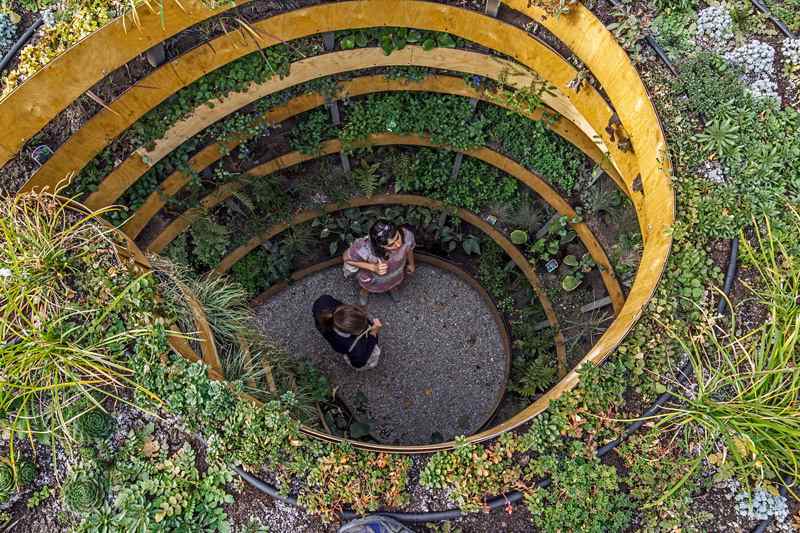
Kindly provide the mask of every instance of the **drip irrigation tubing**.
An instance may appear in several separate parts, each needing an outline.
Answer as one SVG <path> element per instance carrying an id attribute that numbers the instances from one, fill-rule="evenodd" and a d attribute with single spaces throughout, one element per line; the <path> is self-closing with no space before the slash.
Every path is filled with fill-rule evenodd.
<path id="1" fill-rule="evenodd" d="M 28 28 L 3 57 L 0 61 L 0 72 L 2 72 L 15 56 L 20 49 L 29 41 L 33 34 L 43 23 L 43 19 L 39 18 Z"/>
<path id="2" fill-rule="evenodd" d="M 768 7 L 760 0 L 751 0 L 752 4 L 764 14 L 765 14 L 770 21 L 788 38 L 794 38 L 794 35 L 785 24 L 784 22 L 772 14 Z"/>
<path id="3" fill-rule="evenodd" d="M 422 523 L 454 520 L 464 516 L 464 512 L 457 508 L 443 511 L 429 512 L 378 512 L 371 515 L 390 517 L 403 523 Z M 657 398 L 655 402 L 643 413 L 641 418 L 629 425 L 619 437 L 600 448 L 596 452 L 597 457 L 602 457 L 618 446 L 626 439 L 640 428 L 648 418 L 653 416 L 660 410 L 664 403 L 672 397 L 671 392 L 666 392 Z M 284 495 L 274 486 L 246 472 L 240 467 L 234 465 L 233 470 L 253 487 L 261 492 L 290 505 L 302 508 L 296 496 Z M 731 240 L 730 252 L 723 292 L 727 296 L 731 290 L 737 271 L 739 240 L 735 238 Z M 484 502 L 492 511 L 512 505 L 522 500 L 523 494 L 518 491 L 512 491 L 489 499 Z M 342 520 L 350 520 L 361 516 L 349 510 L 343 510 L 339 514 Z M 771 521 L 771 517 L 759 523 L 754 533 L 762 533 Z M 717 309 L 720 314 L 724 313 L 727 306 L 727 298 L 722 296 Z M 550 483 L 550 478 L 544 478 L 536 483 L 537 488 L 546 488 Z M 785 486 L 782 490 L 785 495 Z"/>

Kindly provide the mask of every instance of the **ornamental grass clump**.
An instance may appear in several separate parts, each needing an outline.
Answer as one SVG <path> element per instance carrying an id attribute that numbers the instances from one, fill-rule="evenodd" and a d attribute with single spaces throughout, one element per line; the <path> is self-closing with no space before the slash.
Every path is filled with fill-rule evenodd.
<path id="1" fill-rule="evenodd" d="M 763 323 L 749 332 L 740 333 L 733 315 L 726 327 L 715 324 L 710 316 L 706 316 L 705 325 L 688 336 L 672 333 L 688 356 L 697 385 L 677 385 L 676 400 L 659 415 L 658 425 L 663 428 L 686 428 L 685 435 L 698 435 L 709 452 L 720 442 L 724 445 L 722 452 L 710 454 L 709 460 L 719 465 L 722 474 L 733 475 L 750 487 L 772 480 L 800 479 L 800 387 L 800 358 L 798 340 L 800 333 L 800 262 L 789 252 L 794 235 L 789 239 L 776 237 L 767 218 L 761 228 L 756 222 L 752 241 L 741 236 L 743 260 L 758 273 L 757 281 L 747 288 L 767 315 Z M 800 230 L 800 216 L 793 208 L 790 213 L 795 236 Z M 788 487 L 795 495 L 797 489 Z"/>
<path id="2" fill-rule="evenodd" d="M 139 388 L 132 380 L 133 375 L 127 364 L 131 355 L 157 351 L 156 340 L 165 336 L 163 327 L 153 313 L 154 281 L 146 275 L 140 276 L 128 268 L 117 252 L 116 233 L 96 220 L 106 211 L 90 212 L 81 206 L 45 192 L 0 198 L 0 340 L 3 344 L 0 348 L 0 426 L 10 434 L 10 455 L 13 463 L 16 433 L 24 433 L 31 439 L 36 436 L 54 443 L 57 437 L 68 449 L 72 440 L 71 423 L 101 404 L 102 399 L 110 397 L 124 401 L 119 393 L 126 387 Z"/>

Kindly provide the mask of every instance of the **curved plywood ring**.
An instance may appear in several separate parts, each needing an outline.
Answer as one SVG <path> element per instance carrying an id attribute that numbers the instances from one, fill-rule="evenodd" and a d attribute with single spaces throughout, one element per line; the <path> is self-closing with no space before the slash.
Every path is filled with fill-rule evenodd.
<path id="1" fill-rule="evenodd" d="M 604 116 L 602 110 L 593 110 L 575 100 L 576 107 L 600 134 L 612 150 L 612 157 L 621 167 L 624 180 L 641 199 L 641 203 L 635 202 L 645 244 L 641 266 L 622 312 L 581 362 L 601 362 L 621 341 L 638 319 L 656 287 L 665 266 L 671 243 L 669 230 L 674 218 L 674 197 L 671 185 L 669 156 L 657 116 L 636 71 L 609 31 L 583 5 L 575 4 L 567 15 L 552 18 L 525 0 L 505 0 L 508 5 L 531 16 L 559 38 L 585 63 L 596 78 L 603 84 L 636 151 L 635 158 L 630 160 L 618 159 L 605 127 L 611 125 L 614 115 Z M 525 49 L 529 38 L 517 38 L 521 30 L 495 27 L 492 19 L 462 14 L 459 9 L 437 4 L 433 7 L 424 2 L 404 0 L 374 0 L 367 2 L 344 2 L 306 9 L 306 16 L 312 8 L 317 19 L 303 23 L 304 30 L 322 32 L 351 26 L 361 28 L 383 24 L 445 30 L 508 54 L 508 50 L 521 50 L 509 55 L 529 66 L 536 60 L 531 49 Z M 488 431 L 470 437 L 472 441 L 484 440 L 522 424 L 546 408 L 548 402 L 574 386 L 579 378 L 574 369 L 542 398 L 510 419 Z M 16 106 L 8 105 L 8 99 L 1 104 L 0 117 L 9 117 L 6 130 L 13 133 L 16 122 L 22 123 L 28 110 L 24 98 Z M 109 49 L 119 43 L 92 40 L 91 51 Z M 61 110 L 55 105 L 36 115 L 49 117 L 42 126 Z M 283 29 L 279 35 L 266 38 L 271 43 L 289 39 Z M 483 40 L 473 38 L 470 25 L 476 33 L 494 33 Z M 0 159 L 7 162 L 16 150 L 7 153 L 0 150 Z M 54 83 L 46 83 L 36 88 L 43 95 Z M 69 66 L 84 75 L 79 61 Z M 207 58 L 197 58 L 206 66 L 215 64 Z M 74 93 L 75 88 L 68 86 L 64 91 Z M 108 71 L 120 65 L 105 65 Z M 86 77 L 89 86 L 97 81 Z M 561 72 L 562 79 L 573 74 Z M 422 12 L 422 23 L 415 22 Z M 495 46 L 491 43 L 503 40 Z"/>
<path id="2" fill-rule="evenodd" d="M 415 251 L 415 257 L 418 263 L 423 263 L 448 272 L 454 275 L 466 283 L 475 290 L 486 304 L 494 321 L 500 335 L 504 354 L 506 353 L 503 383 L 488 414 L 477 427 L 483 427 L 495 414 L 504 396 L 511 371 L 511 341 L 506 323 L 499 312 L 493 299 L 486 289 L 472 276 L 456 265 L 439 257 L 423 252 Z M 340 264 L 343 258 L 339 256 L 292 273 L 289 277 L 289 281 L 281 282 L 271 286 L 249 302 L 251 306 L 260 305 L 287 288 L 292 284 L 306 277 Z M 342 438 L 301 425 L 301 431 L 312 436 L 324 435 L 324 439 L 333 442 L 348 442 L 357 446 L 364 443 L 354 440 Z M 455 445 L 454 440 L 448 444 Z"/>
<path id="3" fill-rule="evenodd" d="M 0 100 L 0 130 L 5 133 L 0 142 L 0 168 L 17 154 L 27 141 L 68 106 L 108 74 L 164 40 L 202 21 L 250 0 L 235 0 L 225 3 L 225 7 L 212 9 L 199 0 L 183 1 L 179 2 L 161 2 L 160 8 L 164 11 L 139 8 L 137 26 L 130 14 L 122 16 L 85 38 L 51 61 L 13 91 Z"/>
<path id="4" fill-rule="evenodd" d="M 540 301 L 554 333 L 559 370 L 562 375 L 566 373 L 566 350 L 564 338 L 559 326 L 558 319 L 546 291 L 543 287 L 534 268 L 514 244 L 502 233 L 475 214 L 463 208 L 454 208 L 436 200 L 417 195 L 397 194 L 395 195 L 379 195 L 355 198 L 345 204 L 335 203 L 325 204 L 320 210 L 307 210 L 294 215 L 290 221 L 276 224 L 260 232 L 245 243 L 224 257 L 214 271 L 219 274 L 225 274 L 236 263 L 256 248 L 289 228 L 312 220 L 326 213 L 332 213 L 349 208 L 391 204 L 420 206 L 440 210 L 445 209 L 452 210 L 456 216 L 480 230 L 497 243 L 509 256 L 523 273 Z"/>
<path id="5" fill-rule="evenodd" d="M 423 91 L 457 95 L 490 101 L 504 107 L 501 102 L 494 101 L 491 96 L 476 90 L 462 79 L 449 76 L 434 75 L 419 81 L 391 80 L 379 75 L 358 78 L 341 83 L 338 98 L 344 98 L 379 92 L 402 91 Z M 179 170 L 169 175 L 156 190 L 148 196 L 143 204 L 125 224 L 124 231 L 133 238 L 137 237 L 152 217 L 165 205 L 166 201 L 191 180 L 191 176 Z M 618 174 L 594 143 L 569 121 L 559 117 L 549 128 L 582 151 L 604 170 L 625 193 L 624 184 Z M 314 93 L 299 96 L 265 114 L 262 120 L 269 124 L 275 124 L 324 104 L 326 99 L 321 95 Z M 221 145 L 215 143 L 203 149 L 190 159 L 187 163 L 192 170 L 198 173 L 227 154 L 246 139 L 240 138 Z M 136 181 L 144 172 L 142 158 L 132 156 L 109 174 L 101 185 L 107 191 L 115 190 L 119 195 L 122 185 L 115 173 L 124 168 L 124 182 Z M 533 112 L 523 111 L 523 115 L 534 120 L 539 120 L 547 110 L 540 109 Z M 200 114 L 194 114 L 193 119 L 206 125 L 214 121 Z M 117 197 L 104 199 L 97 205 L 105 205 L 117 201 Z"/>
<path id="6" fill-rule="evenodd" d="M 664 134 L 658 117 L 644 85 L 627 55 L 613 36 L 587 8 L 579 3 L 571 5 L 569 13 L 558 17 L 551 16 L 527 0 L 503 0 L 507 6 L 523 13 L 545 27 L 567 46 L 587 67 L 602 85 L 617 111 L 621 123 L 631 140 L 641 173 L 637 177 L 636 188 L 642 192 L 642 203 L 637 207 L 644 244 L 644 249 L 637 274 L 622 310 L 606 331 L 578 365 L 588 361 L 599 363 L 618 345 L 640 317 L 651 298 L 666 267 L 672 240 L 670 230 L 675 219 L 675 199 L 671 179 L 671 164 Z M 524 423 L 535 410 L 529 408 L 504 423 L 505 428 L 510 429 Z M 557 386 L 572 388 L 578 381 L 578 374 L 571 374 Z"/>
<path id="7" fill-rule="evenodd" d="M 611 158 L 623 177 L 627 190 L 634 192 L 632 185 L 638 173 L 636 158 L 617 147 L 606 129 L 615 115 L 595 89 L 586 86 L 579 93 L 567 88 L 576 75 L 576 70 L 554 51 L 521 29 L 475 12 L 446 5 L 415 0 L 378 0 L 360 1 L 317 5 L 281 14 L 253 24 L 252 28 L 261 34 L 264 46 L 269 46 L 318 33 L 353 28 L 365 28 L 383 25 L 412 27 L 420 29 L 449 32 L 506 54 L 537 73 L 554 86 L 561 89 L 577 110 L 575 114 L 566 115 L 567 119 L 577 124 L 588 123 L 592 131 L 597 133 L 597 142 L 602 143 L 608 148 Z M 213 40 L 213 46 L 194 49 L 154 72 L 136 86 L 147 86 L 180 88 L 197 79 L 202 75 L 253 51 L 253 46 L 244 46 L 234 41 L 231 34 Z M 137 91 L 137 98 L 124 107 L 117 108 L 119 99 L 108 106 L 117 113 L 108 124 L 109 132 L 118 120 L 126 121 L 135 116 L 141 116 L 167 97 L 161 91 Z M 53 185 L 44 177 L 35 174 L 22 190 Z M 109 115 L 105 110 L 98 114 Z"/>
<path id="8" fill-rule="evenodd" d="M 529 187 L 560 214 L 571 218 L 578 215 L 568 202 L 540 176 L 499 153 L 487 148 L 479 148 L 462 153 L 490 164 L 516 178 Z M 205 212 L 222 202 L 246 185 L 244 181 L 233 181 L 224 184 L 202 199 L 199 207 L 190 208 L 174 220 L 146 247 L 149 251 L 157 253 L 161 251 L 179 234 L 184 231 Z M 616 277 L 612 266 L 604 249 L 586 223 L 570 224 L 576 232 L 592 258 L 599 267 L 603 282 L 608 292 L 615 314 L 621 310 L 625 301 L 625 295 Z M 251 169 L 245 174 L 255 177 L 261 177 L 319 157 L 340 151 L 342 147 L 340 140 L 331 140 L 322 144 L 317 154 L 308 155 L 297 152 L 288 153 Z M 416 135 L 374 134 L 364 141 L 361 145 L 391 145 L 400 144 L 441 148 L 426 138 Z M 229 259 L 234 262 L 241 260 L 242 255 Z M 244 252 L 245 256 L 252 249 Z"/>

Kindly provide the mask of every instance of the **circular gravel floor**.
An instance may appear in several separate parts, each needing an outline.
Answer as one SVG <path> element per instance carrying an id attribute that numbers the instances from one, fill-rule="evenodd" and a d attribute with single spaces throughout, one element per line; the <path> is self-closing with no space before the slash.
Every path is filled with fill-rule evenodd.
<path id="1" fill-rule="evenodd" d="M 507 360 L 500 333 L 489 307 L 491 303 L 465 281 L 452 273 L 418 262 L 417 272 L 407 277 L 400 291 L 400 301 L 396 304 L 386 295 L 371 295 L 368 308 L 371 315 L 381 319 L 384 324 L 380 339 L 382 351 L 380 362 L 375 369 L 355 373 L 315 330 L 311 308 L 316 297 L 327 293 L 346 303 L 355 303 L 357 299 L 354 281 L 344 279 L 340 265 L 332 267 L 302 279 L 257 307 L 259 322 L 265 333 L 286 348 L 290 354 L 307 358 L 328 377 L 334 387 L 339 387 L 339 396 L 355 414 L 371 427 L 371 435 L 380 442 L 388 444 L 419 444 L 451 439 L 476 432 L 492 413 L 505 385 Z"/>

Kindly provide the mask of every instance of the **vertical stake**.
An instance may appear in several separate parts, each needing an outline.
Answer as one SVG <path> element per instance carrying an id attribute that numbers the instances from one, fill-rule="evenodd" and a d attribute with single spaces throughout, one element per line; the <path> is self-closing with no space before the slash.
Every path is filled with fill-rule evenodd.
<path id="1" fill-rule="evenodd" d="M 332 122 L 335 127 L 341 124 L 341 116 L 337 101 L 331 100 L 326 103 L 330 113 Z M 335 32 L 325 32 L 323 35 L 323 46 L 326 51 L 332 51 L 335 47 Z M 340 158 L 342 167 L 345 173 L 349 173 L 351 169 L 349 158 L 343 151 L 340 151 Z"/>
<path id="2" fill-rule="evenodd" d="M 485 9 L 486 14 L 492 17 L 497 17 L 498 11 L 502 0 L 486 0 Z"/>

